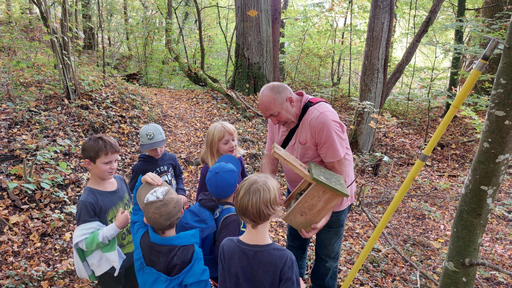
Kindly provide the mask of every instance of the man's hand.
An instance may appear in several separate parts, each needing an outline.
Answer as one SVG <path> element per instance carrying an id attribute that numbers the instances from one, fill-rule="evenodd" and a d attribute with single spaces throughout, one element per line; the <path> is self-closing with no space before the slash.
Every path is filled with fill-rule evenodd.
<path id="1" fill-rule="evenodd" d="M 146 174 L 141 178 L 142 183 L 147 183 L 149 184 L 158 186 L 163 184 L 163 180 L 157 175 L 151 172 L 150 172 Z"/>
<path id="2" fill-rule="evenodd" d="M 275 176 L 277 173 L 279 162 L 280 161 L 271 154 L 267 153 L 265 153 L 262 159 L 261 170 L 262 173 L 272 175 L 270 176 Z"/>
<path id="3" fill-rule="evenodd" d="M 121 208 L 119 208 L 119 209 L 114 222 L 117 228 L 120 230 L 124 229 L 130 222 L 130 215 L 128 210 L 124 210 Z"/>
<path id="4" fill-rule="evenodd" d="M 179 194 L 180 199 L 182 200 L 183 206 L 184 207 L 186 207 L 188 203 L 188 200 L 186 196 Z"/>
<path id="5" fill-rule="evenodd" d="M 310 232 L 306 232 L 305 229 L 301 229 L 300 233 L 303 238 L 310 238 L 323 228 L 329 220 L 331 216 L 332 212 L 331 210 L 321 221 L 315 224 L 311 225 L 312 230 Z"/>

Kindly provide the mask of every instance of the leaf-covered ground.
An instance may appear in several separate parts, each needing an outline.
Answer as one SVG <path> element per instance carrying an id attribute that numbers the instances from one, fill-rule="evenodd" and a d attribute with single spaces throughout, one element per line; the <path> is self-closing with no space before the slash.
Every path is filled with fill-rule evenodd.
<path id="1" fill-rule="evenodd" d="M 198 158 L 206 130 L 213 121 L 225 120 L 235 125 L 239 133 L 239 145 L 246 150 L 244 157 L 249 173 L 259 172 L 266 136 L 266 121 L 245 111 L 232 109 L 224 98 L 208 91 L 177 90 L 142 88 L 111 80 L 103 89 L 83 95 L 79 100 L 70 103 L 59 96 L 37 92 L 37 83 L 23 83 L 34 94 L 29 101 L 6 97 L 0 99 L 0 182 L 0 286 L 5 287 L 60 287 L 91 286 L 90 282 L 76 278 L 73 265 L 71 242 L 76 223 L 74 217 L 75 206 L 88 177 L 87 171 L 81 165 L 79 154 L 80 144 L 89 134 L 102 133 L 113 135 L 122 147 L 121 160 L 118 173 L 128 178 L 139 153 L 138 132 L 145 123 L 156 122 L 162 125 L 168 138 L 167 150 L 176 154 L 184 171 L 185 184 L 190 201 L 193 203 L 201 166 L 194 166 L 194 160 Z M 401 253 L 434 279 L 439 280 L 450 235 L 450 229 L 465 178 L 478 144 L 477 133 L 465 117 L 456 117 L 385 230 Z M 339 279 L 342 283 L 374 229 L 360 205 L 378 221 L 384 212 L 423 148 L 427 120 L 426 111 L 419 109 L 408 118 L 398 119 L 386 115 L 381 118 L 375 150 L 382 153 L 356 157 L 358 200 L 348 218 L 339 266 L 340 270 Z M 381 236 L 354 282 L 354 286 L 369 287 L 418 287 L 418 271 L 397 254 Z M 512 272 L 512 202 L 510 198 L 512 189 L 510 168 L 502 186 L 482 243 L 481 258 Z M 479 268 L 476 287 L 512 287 L 512 277 L 485 268 Z M 340 113 L 340 119 L 350 127 L 353 111 L 344 99 L 334 99 L 330 101 Z M 283 221 L 277 220 L 272 223 L 271 235 L 277 243 L 284 245 L 285 227 Z M 434 283 L 420 275 L 421 287 L 436 287 Z M 428 134 L 432 134 L 440 121 L 433 117 Z M 247 97 L 247 101 L 255 105 L 255 99 Z M 309 263 L 313 262 L 314 253 L 310 253 Z M 384 154 L 390 161 L 381 161 Z"/>

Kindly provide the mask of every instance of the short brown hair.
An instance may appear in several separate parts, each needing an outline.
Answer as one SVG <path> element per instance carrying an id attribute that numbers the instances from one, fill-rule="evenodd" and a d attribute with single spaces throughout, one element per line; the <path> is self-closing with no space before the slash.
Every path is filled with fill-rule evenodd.
<path id="1" fill-rule="evenodd" d="M 274 178 L 267 174 L 252 174 L 243 180 L 241 184 L 239 185 L 235 199 L 235 205 L 236 211 L 240 218 L 249 225 L 254 228 L 268 221 L 275 216 L 277 216 L 281 208 L 279 201 L 279 183 Z"/>
<path id="2" fill-rule="evenodd" d="M 96 160 L 103 156 L 114 154 L 120 154 L 120 148 L 117 142 L 113 137 L 106 135 L 92 135 L 87 138 L 82 144 L 81 151 L 82 158 L 90 161 L 95 164 Z"/>
<path id="3" fill-rule="evenodd" d="M 177 220 L 170 223 L 164 228 L 162 229 L 157 229 L 153 227 L 154 230 L 157 234 L 161 236 L 165 234 L 168 230 L 176 228 L 177 223 L 178 223 L 181 218 L 181 217 L 177 219 Z"/>

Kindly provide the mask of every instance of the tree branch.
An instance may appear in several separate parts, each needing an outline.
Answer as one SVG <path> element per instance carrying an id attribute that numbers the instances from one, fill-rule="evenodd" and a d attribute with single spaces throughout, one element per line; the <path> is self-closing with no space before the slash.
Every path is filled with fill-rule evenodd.
<path id="1" fill-rule="evenodd" d="M 385 231 L 384 231 L 382 232 L 386 239 L 389 244 L 391 245 L 392 249 L 396 251 L 401 257 L 403 259 L 412 266 L 420 273 L 426 277 L 429 280 L 435 283 L 436 287 L 440 284 L 435 280 L 434 280 L 432 276 L 431 276 L 425 272 L 422 271 L 420 266 L 409 259 L 396 247 Z M 371 223 L 377 228 L 377 224 L 373 218 L 373 217 L 361 204 L 360 208 L 366 215 Z"/>
<path id="2" fill-rule="evenodd" d="M 499 266 L 495 265 L 483 260 L 472 260 L 468 258 L 463 261 L 465 266 L 483 266 L 489 268 L 490 268 L 499 272 L 505 274 L 509 276 L 512 276 L 512 272 L 504 269 Z"/>
<path id="3" fill-rule="evenodd" d="M 412 59 L 422 39 L 434 22 L 440 10 L 442 5 L 445 0 L 435 0 L 430 9 L 428 14 L 419 28 L 416 34 L 407 48 L 402 58 L 386 81 L 386 84 L 384 93 L 382 96 L 382 100 L 380 104 L 381 107 L 375 107 L 381 109 L 389 96 L 393 88 L 404 72 L 406 67 Z"/>
<path id="4" fill-rule="evenodd" d="M 226 93 L 230 95 L 234 98 L 239 100 L 247 107 L 251 110 L 257 115 L 261 117 L 263 117 L 263 115 L 256 110 L 245 101 L 236 91 L 232 90 L 233 91 L 227 91 Z"/>

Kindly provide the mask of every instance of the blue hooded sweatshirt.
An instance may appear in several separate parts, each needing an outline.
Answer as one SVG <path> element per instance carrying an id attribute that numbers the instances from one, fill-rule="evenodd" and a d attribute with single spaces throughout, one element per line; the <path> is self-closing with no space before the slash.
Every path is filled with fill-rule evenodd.
<path id="1" fill-rule="evenodd" d="M 132 169 L 132 174 L 129 183 L 130 191 L 134 192 L 134 189 L 139 177 L 144 175 L 149 172 L 159 175 L 161 179 L 171 186 L 178 194 L 186 196 L 186 192 L 182 176 L 183 172 L 177 158 L 174 154 L 165 151 L 158 160 L 154 157 L 143 153 L 139 155 L 139 159 Z"/>

